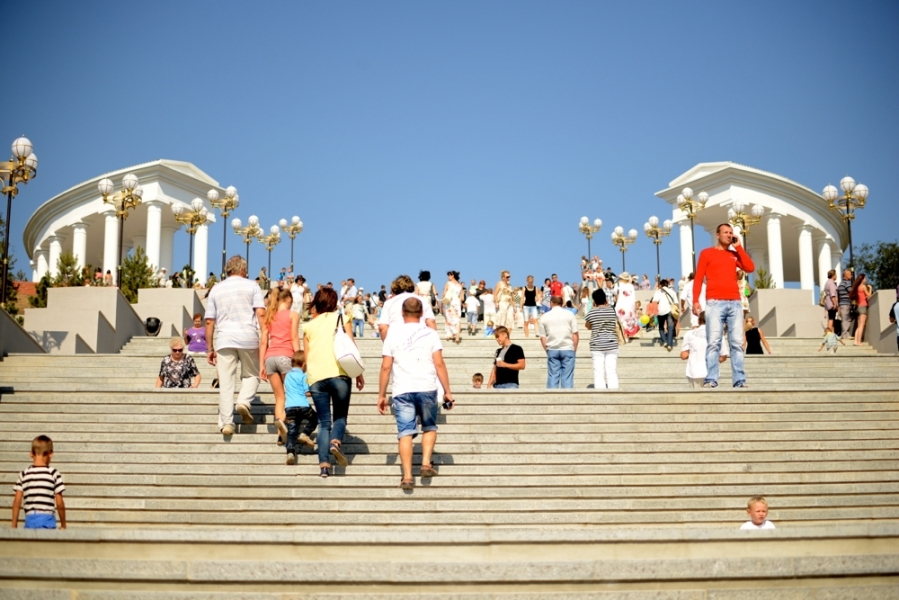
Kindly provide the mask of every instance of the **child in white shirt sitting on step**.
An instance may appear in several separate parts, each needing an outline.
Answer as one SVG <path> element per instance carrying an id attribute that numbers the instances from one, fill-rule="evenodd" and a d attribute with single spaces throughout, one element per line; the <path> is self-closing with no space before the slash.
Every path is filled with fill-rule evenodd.
<path id="1" fill-rule="evenodd" d="M 765 497 L 757 496 L 750 499 L 747 504 L 747 513 L 751 519 L 741 526 L 741 530 L 775 529 L 775 525 L 771 522 L 767 520 L 768 508 L 768 504 Z"/>
<path id="2" fill-rule="evenodd" d="M 707 340 L 705 313 L 701 312 L 698 318 L 699 325 L 686 333 L 683 339 L 680 356 L 683 360 L 687 361 L 686 376 L 691 387 L 697 389 L 702 388 L 707 372 L 706 358 Z M 721 344 L 719 362 L 724 363 L 729 355 L 729 344 Z"/>

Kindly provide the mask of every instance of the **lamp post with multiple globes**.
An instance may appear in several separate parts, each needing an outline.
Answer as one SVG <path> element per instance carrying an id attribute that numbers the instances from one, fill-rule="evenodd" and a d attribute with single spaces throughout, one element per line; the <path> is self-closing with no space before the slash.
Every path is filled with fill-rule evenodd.
<path id="1" fill-rule="evenodd" d="M 237 235 L 241 236 L 246 246 L 246 251 L 247 273 L 249 273 L 249 251 L 251 241 L 262 234 L 262 230 L 259 226 L 259 219 L 254 215 L 250 215 L 247 226 L 242 226 L 242 221 L 238 218 L 233 219 L 231 223 L 232 227 Z"/>
<path id="2" fill-rule="evenodd" d="M 764 213 L 764 207 L 757 204 L 752 206 L 748 213 L 744 212 L 748 207 L 745 203 L 740 200 L 735 200 L 732 206 L 727 213 L 728 219 L 730 224 L 735 227 L 740 227 L 741 233 L 743 237 L 743 246 L 748 251 L 749 246 L 748 241 L 750 229 L 761 222 L 761 218 Z"/>
<path id="3" fill-rule="evenodd" d="M 696 262 L 695 251 L 694 226 L 694 220 L 698 212 L 704 209 L 709 197 L 706 192 L 700 192 L 695 200 L 693 198 L 693 190 L 687 186 L 677 197 L 677 200 L 679 209 L 686 214 L 690 221 L 691 231 L 691 242 L 692 270 L 695 270 Z"/>
<path id="4" fill-rule="evenodd" d="M 220 198 L 218 190 L 210 189 L 206 194 L 211 206 L 219 210 L 223 224 L 223 250 L 222 255 L 221 278 L 225 277 L 226 250 L 227 232 L 227 218 L 232 210 L 239 206 L 239 198 L 235 186 L 229 186 L 225 191 L 225 198 Z"/>
<path id="5" fill-rule="evenodd" d="M 622 255 L 622 272 L 626 271 L 625 260 L 625 253 L 627 250 L 627 246 L 635 242 L 639 233 L 634 229 L 629 230 L 626 236 L 625 235 L 622 226 L 616 227 L 611 236 L 612 242 L 620 248 Z"/>
<path id="6" fill-rule="evenodd" d="M 98 189 L 101 194 L 104 203 L 112 205 L 116 211 L 116 216 L 120 219 L 119 230 L 119 252 L 117 270 L 117 285 L 120 289 L 122 285 L 123 255 L 123 243 L 124 223 L 129 211 L 141 205 L 143 190 L 136 175 L 129 173 L 122 180 L 122 191 L 113 195 L 114 184 L 110 179 L 104 178 L 98 184 Z"/>
<path id="7" fill-rule="evenodd" d="M 290 272 L 292 273 L 294 269 L 294 242 L 295 238 L 303 229 L 303 224 L 298 216 L 293 216 L 290 223 L 285 219 L 281 219 L 279 223 L 281 230 L 288 234 L 291 242 L 290 267 Z"/>
<path id="8" fill-rule="evenodd" d="M 663 237 L 670 235 L 673 224 L 672 220 L 665 220 L 661 227 L 659 227 L 659 219 L 655 216 L 651 216 L 648 221 L 644 225 L 644 231 L 648 237 L 652 239 L 656 247 L 657 267 L 657 277 L 656 281 L 660 280 L 660 247 Z"/>
<path id="9" fill-rule="evenodd" d="M 266 248 L 268 252 L 268 280 L 269 282 L 266 287 L 270 289 L 270 283 L 272 275 L 271 270 L 271 254 L 274 247 L 281 241 L 279 225 L 271 226 L 269 235 L 262 235 L 261 231 L 258 237 L 258 241 L 262 243 Z"/>
<path id="10" fill-rule="evenodd" d="M 842 197 L 832 184 L 825 187 L 822 194 L 830 209 L 838 211 L 847 225 L 849 252 L 849 270 L 854 273 L 854 265 L 851 229 L 851 223 L 854 219 L 856 210 L 864 208 L 869 191 L 866 185 L 857 182 L 848 175 L 840 180 L 840 187 L 843 191 Z"/>
<path id="11" fill-rule="evenodd" d="M 194 235 L 199 227 L 207 222 L 208 218 L 208 212 L 200 198 L 196 197 L 191 202 L 190 209 L 182 204 L 178 203 L 172 205 L 172 211 L 177 222 L 185 225 L 190 238 L 189 249 L 189 268 L 192 274 L 189 278 L 193 279 L 194 269 L 194 260 L 193 251 Z M 188 287 L 193 286 L 193 281 L 188 281 L 183 283 Z"/>
<path id="12" fill-rule="evenodd" d="M 584 216 L 580 219 L 578 228 L 581 233 L 584 234 L 587 240 L 588 250 L 587 257 L 588 261 L 590 260 L 592 255 L 591 250 L 591 240 L 594 234 L 598 232 L 602 225 L 601 219 L 596 218 L 591 226 L 588 217 Z"/>
<path id="13" fill-rule="evenodd" d="M 19 182 L 26 184 L 36 176 L 38 160 L 33 151 L 33 144 L 24 136 L 15 140 L 12 145 L 12 157 L 10 161 L 0 163 L 0 179 L 2 179 L 2 191 L 7 197 L 7 205 L 4 242 L 2 261 L 2 284 L 0 284 L 0 305 L 5 307 L 8 293 L 9 241 L 12 199 L 17 195 Z"/>

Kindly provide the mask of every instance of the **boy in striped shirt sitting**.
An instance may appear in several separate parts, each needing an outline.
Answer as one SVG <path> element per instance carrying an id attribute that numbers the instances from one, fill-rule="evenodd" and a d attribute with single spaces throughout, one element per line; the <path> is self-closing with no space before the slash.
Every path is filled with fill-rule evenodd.
<path id="1" fill-rule="evenodd" d="M 53 442 L 48 436 L 40 435 L 32 441 L 31 456 L 34 464 L 21 472 L 14 487 L 15 495 L 12 510 L 12 527 L 17 528 L 20 508 L 25 508 L 25 529 L 56 529 L 55 512 L 59 512 L 59 522 L 62 529 L 66 529 L 66 514 L 62 494 L 66 489 L 61 475 L 55 468 L 51 468 L 50 464 L 53 453 Z"/>

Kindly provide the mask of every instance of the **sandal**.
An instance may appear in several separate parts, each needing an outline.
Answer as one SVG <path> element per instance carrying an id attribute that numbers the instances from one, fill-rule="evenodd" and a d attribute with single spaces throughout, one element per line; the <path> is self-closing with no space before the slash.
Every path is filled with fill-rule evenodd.
<path id="1" fill-rule="evenodd" d="M 437 471 L 433 467 L 433 466 L 429 464 L 426 465 L 422 464 L 420 471 L 420 477 L 425 478 L 429 478 L 437 476 Z"/>
<path id="2" fill-rule="evenodd" d="M 342 467 L 348 467 L 348 461 L 344 454 L 340 451 L 340 445 L 336 441 L 332 441 L 330 447 L 330 454 L 335 457 L 337 464 Z"/>
<path id="3" fill-rule="evenodd" d="M 408 480 L 404 479 L 402 480 L 401 481 L 400 488 L 404 490 L 413 490 L 415 485 L 414 479 L 410 479 Z"/>

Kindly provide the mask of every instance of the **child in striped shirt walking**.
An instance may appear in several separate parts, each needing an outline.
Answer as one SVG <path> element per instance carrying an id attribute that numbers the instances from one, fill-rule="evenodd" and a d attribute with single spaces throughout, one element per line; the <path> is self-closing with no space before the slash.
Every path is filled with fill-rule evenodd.
<path id="1" fill-rule="evenodd" d="M 54 468 L 50 467 L 53 450 L 53 442 L 48 436 L 40 435 L 32 441 L 31 456 L 34 464 L 21 472 L 14 488 L 15 495 L 12 510 L 12 527 L 17 528 L 20 509 L 25 508 L 25 529 L 56 529 L 56 513 L 59 513 L 59 524 L 62 529 L 66 529 L 66 515 L 63 494 L 65 487 L 61 474 Z"/>

